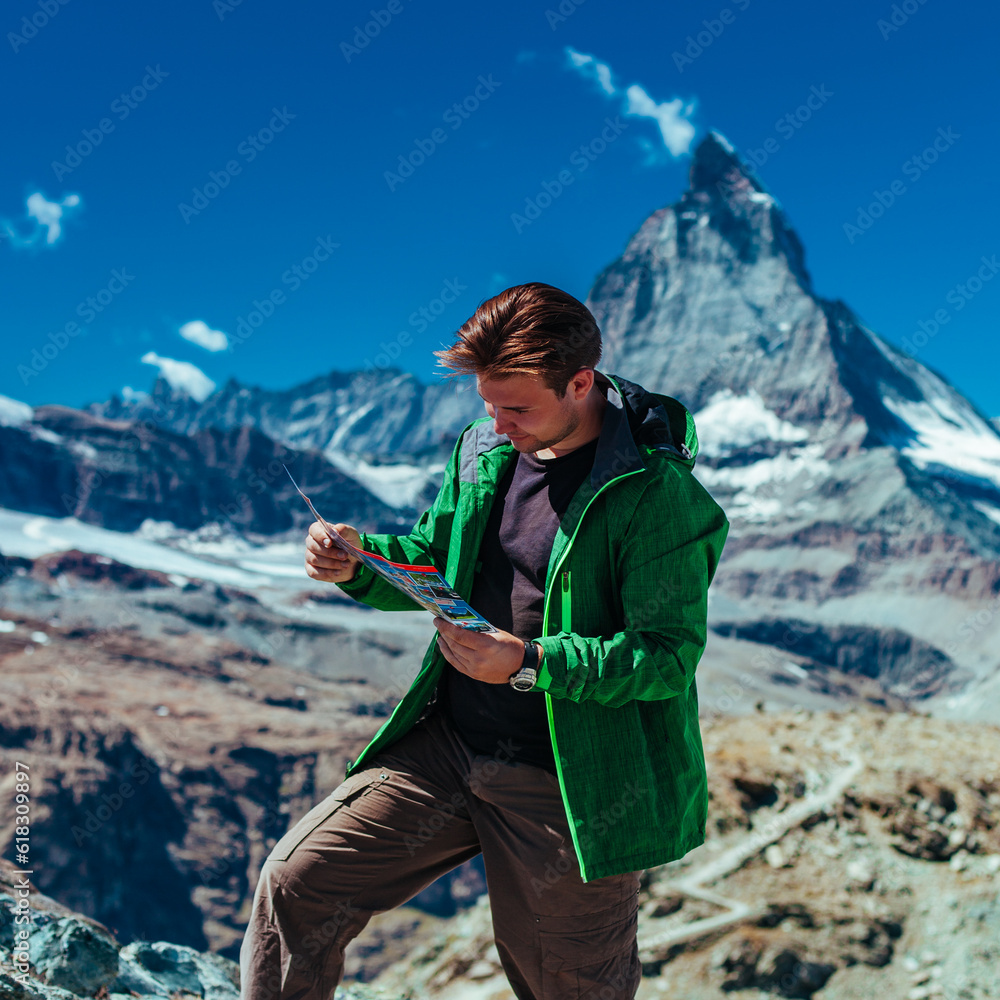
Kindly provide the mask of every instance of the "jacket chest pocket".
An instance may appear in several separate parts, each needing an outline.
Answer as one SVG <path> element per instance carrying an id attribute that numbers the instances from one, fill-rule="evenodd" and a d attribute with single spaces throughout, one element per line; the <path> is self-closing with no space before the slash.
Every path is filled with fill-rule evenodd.
<path id="1" fill-rule="evenodd" d="M 389 772 L 382 768 L 376 767 L 362 770 L 349 777 L 328 796 L 319 802 L 279 839 L 272 849 L 266 860 L 287 861 L 299 845 L 316 829 L 345 804 L 351 802 L 375 789 L 389 778 Z"/>

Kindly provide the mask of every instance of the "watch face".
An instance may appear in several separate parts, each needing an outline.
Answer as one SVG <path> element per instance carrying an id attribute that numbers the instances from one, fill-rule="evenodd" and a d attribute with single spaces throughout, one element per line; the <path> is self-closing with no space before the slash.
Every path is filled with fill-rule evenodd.
<path id="1" fill-rule="evenodd" d="M 516 690 L 523 691 L 528 691 L 533 687 L 537 678 L 537 671 L 529 669 L 524 669 L 510 679 L 510 683 Z"/>

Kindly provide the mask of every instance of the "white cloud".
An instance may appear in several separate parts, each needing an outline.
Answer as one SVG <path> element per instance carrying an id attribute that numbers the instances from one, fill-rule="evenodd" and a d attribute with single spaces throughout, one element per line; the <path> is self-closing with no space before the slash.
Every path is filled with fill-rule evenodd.
<path id="1" fill-rule="evenodd" d="M 652 118 L 657 122 L 665 146 L 672 156 L 677 157 L 689 152 L 695 132 L 694 127 L 688 118 L 694 111 L 694 102 L 685 105 L 680 98 L 657 104 L 639 84 L 631 84 L 626 91 L 627 102 L 625 113 L 631 116 Z"/>
<path id="2" fill-rule="evenodd" d="M 128 385 L 123 386 L 121 395 L 124 402 L 142 402 L 150 399 L 150 393 L 140 390 L 136 390 Z"/>
<path id="3" fill-rule="evenodd" d="M 667 159 L 666 153 L 675 158 L 690 152 L 695 133 L 694 125 L 689 120 L 695 109 L 695 101 L 686 103 L 680 98 L 657 103 L 641 85 L 633 83 L 624 90 L 614 84 L 612 71 L 609 65 L 598 60 L 592 55 L 581 53 L 567 46 L 566 51 L 570 68 L 574 69 L 586 78 L 596 81 L 608 98 L 621 98 L 623 103 L 622 113 L 627 116 L 649 118 L 656 122 L 664 147 L 654 150 L 640 136 L 640 145 L 648 152 L 643 165 L 647 165 Z"/>
<path id="4" fill-rule="evenodd" d="M 64 208 L 76 208 L 80 202 L 79 195 L 71 194 L 65 197 L 62 202 L 50 202 L 38 191 L 29 196 L 26 203 L 29 217 L 34 217 L 40 225 L 47 228 L 46 243 L 53 244 L 58 240 L 61 234 L 61 219 L 64 213 Z"/>
<path id="5" fill-rule="evenodd" d="M 54 245 L 62 236 L 62 221 L 68 210 L 76 209 L 82 204 L 78 194 L 69 194 L 59 202 L 50 201 L 40 192 L 33 192 L 26 200 L 26 216 L 28 220 L 34 220 L 33 229 L 25 236 L 8 219 L 0 219 L 0 229 L 14 248 L 22 248 L 43 242 L 47 245 Z"/>
<path id="6" fill-rule="evenodd" d="M 229 345 L 228 336 L 224 332 L 210 328 L 203 320 L 193 320 L 182 325 L 179 329 L 180 336 L 212 352 L 226 350 Z"/>
<path id="7" fill-rule="evenodd" d="M 161 356 L 151 351 L 142 356 L 141 362 L 157 366 L 161 374 L 172 388 L 185 392 L 195 400 L 201 402 L 208 397 L 217 385 L 196 366 L 187 362 Z"/>
<path id="8" fill-rule="evenodd" d="M 572 66 L 588 78 L 595 80 L 607 95 L 612 96 L 617 92 L 612 80 L 610 67 L 605 63 L 598 61 L 594 56 L 578 52 L 567 46 L 566 50 Z"/>

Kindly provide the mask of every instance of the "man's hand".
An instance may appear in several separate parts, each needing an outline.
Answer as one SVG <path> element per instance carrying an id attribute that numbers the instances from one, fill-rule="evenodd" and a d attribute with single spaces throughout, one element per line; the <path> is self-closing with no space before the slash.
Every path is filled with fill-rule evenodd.
<path id="1" fill-rule="evenodd" d="M 344 583 L 354 578 L 360 561 L 333 543 L 319 521 L 311 523 L 306 540 L 305 568 L 308 576 L 319 581 L 337 583 Z M 361 540 L 358 532 L 354 527 L 341 523 L 332 526 L 349 542 L 361 549 Z"/>
<path id="2" fill-rule="evenodd" d="M 477 680 L 492 684 L 504 684 L 520 669 L 524 655 L 524 642 L 510 633 L 502 631 L 490 632 L 478 632 L 465 628 L 436 616 L 433 621 L 438 631 L 437 645 L 446 660 L 463 673 Z"/>

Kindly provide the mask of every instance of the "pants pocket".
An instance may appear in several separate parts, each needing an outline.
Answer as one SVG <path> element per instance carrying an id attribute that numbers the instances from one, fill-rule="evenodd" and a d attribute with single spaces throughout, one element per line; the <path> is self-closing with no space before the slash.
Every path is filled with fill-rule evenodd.
<path id="1" fill-rule="evenodd" d="M 362 770 L 349 777 L 328 796 L 318 803 L 278 840 L 267 857 L 266 861 L 287 861 L 298 846 L 318 827 L 343 805 L 356 799 L 382 784 L 389 776 L 389 772 L 382 768 L 375 767 Z"/>
<path id="2" fill-rule="evenodd" d="M 637 946 L 638 898 L 634 897 L 622 904 L 595 913 L 556 917 L 544 916 L 540 918 L 539 936 L 545 997 L 580 996 L 612 996 L 617 1000 L 627 1000 L 635 995 L 642 975 Z"/>

